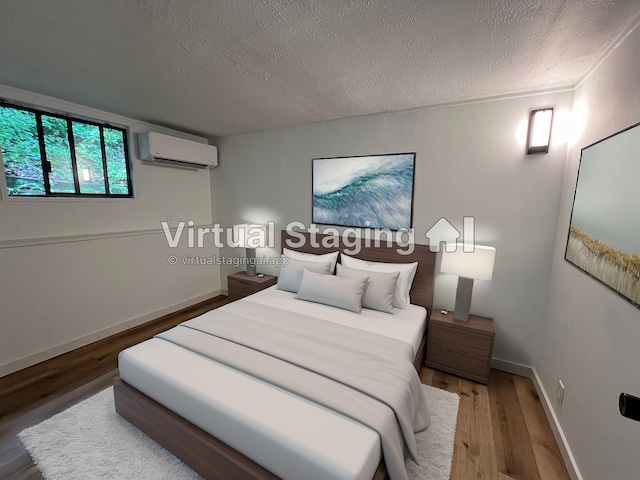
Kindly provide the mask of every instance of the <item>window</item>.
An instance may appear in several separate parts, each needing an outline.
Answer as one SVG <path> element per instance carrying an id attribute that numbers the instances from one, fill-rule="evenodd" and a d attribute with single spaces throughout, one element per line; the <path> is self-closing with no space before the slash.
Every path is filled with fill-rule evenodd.
<path id="1" fill-rule="evenodd" d="M 126 130 L 122 128 L 0 102 L 0 143 L 8 192 L 9 196 L 65 196 L 132 197 Z"/>

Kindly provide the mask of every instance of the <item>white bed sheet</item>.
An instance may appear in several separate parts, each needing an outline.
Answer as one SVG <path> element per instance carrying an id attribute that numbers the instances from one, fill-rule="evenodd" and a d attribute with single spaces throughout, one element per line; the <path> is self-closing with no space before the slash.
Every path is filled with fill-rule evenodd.
<path id="1" fill-rule="evenodd" d="M 123 351 L 119 357 L 120 376 L 127 383 L 252 459 L 285 480 L 351 480 L 370 480 L 382 458 L 379 436 L 376 432 L 344 416 L 269 384 L 158 338 L 154 338 Z M 284 309 L 402 340 L 412 345 L 415 355 L 426 326 L 426 309 L 415 305 L 392 314 L 365 309 L 359 314 L 296 299 L 293 294 L 272 287 L 238 301 L 256 303 Z M 233 313 L 236 302 L 219 307 Z"/>
<path id="2" fill-rule="evenodd" d="M 290 311 L 352 327 L 404 341 L 413 347 L 414 357 L 417 352 L 425 331 L 426 325 L 427 311 L 424 307 L 412 305 L 407 309 L 394 308 L 394 314 L 385 313 L 380 311 L 363 308 L 361 314 L 321 304 L 295 299 L 295 293 L 278 290 L 275 285 L 245 298 L 242 301 L 249 301 Z M 220 308 L 234 313 L 234 302 Z"/>

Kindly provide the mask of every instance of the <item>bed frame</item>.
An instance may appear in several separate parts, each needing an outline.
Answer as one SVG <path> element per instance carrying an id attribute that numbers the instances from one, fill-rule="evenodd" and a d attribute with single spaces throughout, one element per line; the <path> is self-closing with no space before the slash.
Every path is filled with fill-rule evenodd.
<path id="1" fill-rule="evenodd" d="M 255 462 L 124 382 L 119 377 L 114 380 L 114 390 L 116 411 L 123 417 L 188 465 L 206 479 L 263 480 L 276 480 L 278 477 Z M 433 300 L 435 255 L 426 245 L 415 245 L 412 253 L 407 255 L 398 254 L 406 248 L 397 244 L 383 242 L 380 246 L 368 245 L 362 240 L 359 253 L 348 253 L 353 247 L 352 242 L 345 243 L 341 237 L 330 237 L 326 235 L 315 235 L 316 245 L 310 242 L 310 234 L 305 232 L 290 233 L 282 230 L 281 237 L 281 246 L 303 252 L 319 254 L 347 250 L 347 254 L 368 261 L 403 263 L 419 262 L 410 295 L 412 304 L 424 306 L 431 315 Z M 425 356 L 427 332 L 425 332 L 414 361 L 415 368 L 419 372 Z M 385 480 L 389 478 L 383 460 L 378 467 L 372 480 Z M 306 241 L 304 245 L 299 246 L 300 235 L 305 235 Z"/>

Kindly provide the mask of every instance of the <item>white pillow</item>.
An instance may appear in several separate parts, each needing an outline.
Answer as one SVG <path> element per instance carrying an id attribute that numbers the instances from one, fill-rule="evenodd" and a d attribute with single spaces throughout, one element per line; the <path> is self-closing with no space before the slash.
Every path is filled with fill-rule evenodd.
<path id="1" fill-rule="evenodd" d="M 338 251 L 325 254 L 314 254 L 301 252 L 285 248 L 283 248 L 283 254 L 288 257 L 294 259 L 301 260 L 309 262 L 331 262 L 331 274 L 335 273 L 335 269 L 339 253 Z"/>
<path id="2" fill-rule="evenodd" d="M 409 263 L 393 263 L 371 262 L 364 261 L 344 254 L 341 255 L 341 263 L 350 268 L 358 269 L 367 271 L 388 272 L 399 272 L 399 277 L 397 281 L 394 299 L 394 306 L 403 309 L 409 308 L 410 302 L 409 293 L 414 279 L 418 264 L 417 262 Z"/>
<path id="3" fill-rule="evenodd" d="M 277 283 L 277 289 L 282 290 L 289 291 L 294 293 L 298 292 L 302 278 L 302 271 L 305 267 L 313 272 L 317 272 L 320 274 L 330 274 L 331 262 L 311 262 L 287 258 L 288 259 L 283 259 L 283 261 Z"/>
<path id="4" fill-rule="evenodd" d="M 357 278 L 368 277 L 368 281 L 363 295 L 362 302 L 363 307 L 381 311 L 387 313 L 393 313 L 394 306 L 393 303 L 397 283 L 400 273 L 396 272 L 387 273 L 361 270 L 349 268 L 338 263 L 336 275 L 341 278 Z"/>
<path id="5" fill-rule="evenodd" d="M 363 294 L 369 277 L 363 276 L 356 278 L 341 278 L 331 275 L 325 275 L 313 272 L 305 267 L 303 270 L 302 280 L 297 294 L 294 298 L 319 303 L 359 313 L 361 312 Z"/>

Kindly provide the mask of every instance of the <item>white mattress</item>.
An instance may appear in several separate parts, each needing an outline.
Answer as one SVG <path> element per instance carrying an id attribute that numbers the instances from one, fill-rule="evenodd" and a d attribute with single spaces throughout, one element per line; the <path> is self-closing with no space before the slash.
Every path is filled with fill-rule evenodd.
<path id="1" fill-rule="evenodd" d="M 120 376 L 124 381 L 252 459 L 285 480 L 336 480 L 371 479 L 381 459 L 380 440 L 376 432 L 333 411 L 161 339 L 154 338 L 123 351 L 119 357 Z M 239 301 L 265 304 L 398 338 L 412 344 L 416 352 L 425 327 L 426 310 L 420 306 L 402 310 L 392 315 L 365 309 L 360 315 L 334 308 L 293 299 L 293 294 L 277 290 L 273 287 Z M 233 312 L 235 302 L 220 308 Z"/>

